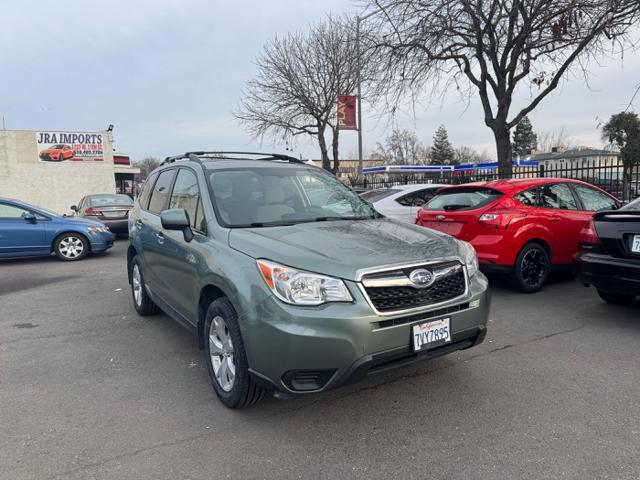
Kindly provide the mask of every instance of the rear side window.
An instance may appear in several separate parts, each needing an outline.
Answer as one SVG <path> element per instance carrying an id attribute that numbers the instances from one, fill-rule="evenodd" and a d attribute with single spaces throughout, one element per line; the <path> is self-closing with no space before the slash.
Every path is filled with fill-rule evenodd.
<path id="1" fill-rule="evenodd" d="M 175 174 L 175 169 L 167 170 L 161 172 L 153 188 L 149 204 L 148 211 L 152 213 L 159 214 L 167 208 L 171 185 Z"/>
<path id="2" fill-rule="evenodd" d="M 449 188 L 437 195 L 423 207 L 427 210 L 443 210 L 447 211 L 462 210 L 471 210 L 483 207 L 493 202 L 503 196 L 503 193 L 489 188 L 479 187 L 475 188 Z"/>
<path id="3" fill-rule="evenodd" d="M 582 203 L 585 210 L 590 211 L 597 211 L 614 209 L 617 207 L 617 203 L 613 199 L 602 193 L 590 187 L 580 185 L 576 185 L 575 190 Z"/>
<path id="4" fill-rule="evenodd" d="M 144 185 L 143 189 L 139 198 L 139 204 L 143 209 L 147 209 L 149 199 L 151 191 L 157 178 L 157 174 L 154 174 L 148 177 Z"/>
<path id="5" fill-rule="evenodd" d="M 398 189 L 377 189 L 360 194 L 361 198 L 371 203 L 381 200 L 390 196 L 394 194 L 403 191 Z"/>
<path id="6" fill-rule="evenodd" d="M 514 199 L 521 203 L 523 205 L 533 207 L 538 206 L 538 192 L 539 190 L 536 186 L 536 188 L 524 191 L 514 195 Z"/>
<path id="7" fill-rule="evenodd" d="M 25 214 L 30 213 L 26 210 L 12 205 L 0 204 L 0 218 L 5 219 L 20 219 Z"/>
<path id="8" fill-rule="evenodd" d="M 577 210 L 577 205 L 570 188 L 567 184 L 561 183 L 540 186 L 540 191 L 539 196 L 540 206 L 544 208 L 568 210 Z"/>
<path id="9" fill-rule="evenodd" d="M 406 206 L 421 206 L 427 203 L 430 199 L 434 197 L 436 189 L 434 188 L 412 192 L 397 199 L 395 201 L 401 205 Z"/>

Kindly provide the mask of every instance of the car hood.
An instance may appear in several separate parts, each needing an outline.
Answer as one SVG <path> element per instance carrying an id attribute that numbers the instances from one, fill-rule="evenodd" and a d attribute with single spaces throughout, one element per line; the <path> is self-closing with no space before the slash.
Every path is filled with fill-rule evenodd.
<path id="1" fill-rule="evenodd" d="M 304 223 L 291 226 L 255 228 L 249 229 L 233 229 L 229 236 L 229 246 L 254 258 L 264 258 L 292 267 L 351 280 L 356 280 L 358 270 L 373 267 L 400 264 L 407 264 L 431 261 L 446 257 L 460 257 L 460 245 L 454 238 L 426 228 L 386 218 L 379 219 L 352 221 L 339 221 Z"/>

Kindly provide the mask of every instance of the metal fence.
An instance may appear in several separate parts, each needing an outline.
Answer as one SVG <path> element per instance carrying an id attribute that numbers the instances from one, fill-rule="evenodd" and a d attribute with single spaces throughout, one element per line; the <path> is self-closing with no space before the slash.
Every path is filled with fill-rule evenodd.
<path id="1" fill-rule="evenodd" d="M 625 186 L 623 179 L 623 168 L 621 164 L 600 160 L 598 161 L 584 161 L 579 164 L 573 162 L 545 164 L 522 166 L 514 166 L 512 178 L 565 178 L 581 180 L 601 188 L 619 198 L 627 201 L 640 196 L 640 161 L 631 170 Z M 483 169 L 453 170 L 418 173 L 393 173 L 362 175 L 350 175 L 342 179 L 345 183 L 358 191 L 389 187 L 396 185 L 423 184 L 429 183 L 458 185 L 472 182 L 496 180 L 500 178 L 497 169 Z"/>

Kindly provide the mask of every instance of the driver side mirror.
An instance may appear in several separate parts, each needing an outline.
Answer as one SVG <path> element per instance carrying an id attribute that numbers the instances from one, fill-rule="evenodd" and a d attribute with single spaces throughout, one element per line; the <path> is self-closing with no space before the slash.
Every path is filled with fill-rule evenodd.
<path id="1" fill-rule="evenodd" d="M 182 231 L 185 241 L 188 242 L 192 241 L 194 235 L 190 225 L 190 222 L 188 214 L 185 209 L 169 209 L 161 212 L 161 216 L 160 216 L 162 227 L 167 230 L 171 230 Z"/>
<path id="2" fill-rule="evenodd" d="M 74 211 L 74 212 L 78 213 L 78 209 L 77 205 L 71 205 L 70 208 L 70 210 Z"/>
<path id="3" fill-rule="evenodd" d="M 35 215 L 29 212 L 27 212 L 23 214 L 22 215 L 23 220 L 24 220 L 29 223 L 36 223 L 36 219 Z"/>

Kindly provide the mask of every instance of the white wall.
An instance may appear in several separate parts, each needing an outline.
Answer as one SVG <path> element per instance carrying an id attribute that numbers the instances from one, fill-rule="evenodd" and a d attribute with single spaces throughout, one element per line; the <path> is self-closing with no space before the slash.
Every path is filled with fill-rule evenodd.
<path id="1" fill-rule="evenodd" d="M 83 196 L 93 193 L 115 193 L 115 186 L 112 142 L 110 133 L 103 132 L 104 162 L 39 162 L 36 139 L 37 132 L 31 131 L 20 131 L 0 130 L 0 197 L 13 198 L 60 213 L 70 213 L 69 206 L 78 203 Z"/>

